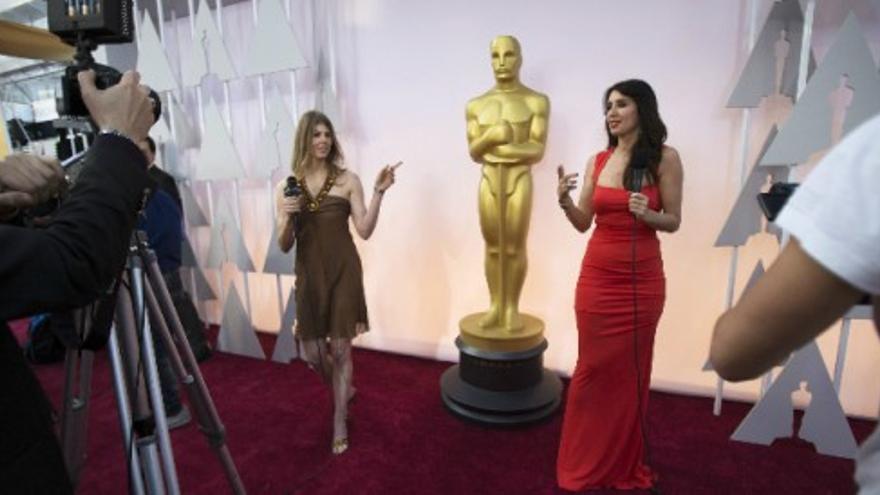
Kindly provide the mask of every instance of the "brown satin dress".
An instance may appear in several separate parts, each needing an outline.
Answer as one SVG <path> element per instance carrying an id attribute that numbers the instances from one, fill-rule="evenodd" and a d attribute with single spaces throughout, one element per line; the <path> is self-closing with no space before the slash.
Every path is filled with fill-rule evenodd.
<path id="1" fill-rule="evenodd" d="M 368 319 L 363 286 L 362 265 L 351 235 L 348 222 L 351 208 L 348 200 L 338 196 L 326 195 L 316 211 L 303 210 L 299 216 L 296 238 L 295 285 L 296 312 L 297 316 L 296 335 L 299 340 L 322 338 L 353 338 L 360 332 L 368 330 Z"/>

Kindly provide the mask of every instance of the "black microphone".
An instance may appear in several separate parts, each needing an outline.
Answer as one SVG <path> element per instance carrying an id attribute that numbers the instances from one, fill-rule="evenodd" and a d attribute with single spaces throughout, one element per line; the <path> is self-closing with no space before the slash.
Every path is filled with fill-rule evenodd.
<path id="1" fill-rule="evenodd" d="M 283 193 L 285 197 L 294 197 L 299 196 L 302 192 L 301 188 L 295 176 L 289 176 L 286 180 L 286 185 L 285 185 Z"/>
<path id="2" fill-rule="evenodd" d="M 630 166 L 632 170 L 632 180 L 629 189 L 632 192 L 640 192 L 648 164 L 648 150 L 641 150 L 637 149 L 632 151 Z"/>
<path id="3" fill-rule="evenodd" d="M 284 197 L 288 198 L 291 197 L 298 197 L 302 192 L 301 186 L 295 176 L 289 176 L 286 180 L 286 184 L 283 191 Z M 294 227 L 296 231 L 299 231 L 300 221 L 300 214 L 296 212 L 293 216 Z"/>

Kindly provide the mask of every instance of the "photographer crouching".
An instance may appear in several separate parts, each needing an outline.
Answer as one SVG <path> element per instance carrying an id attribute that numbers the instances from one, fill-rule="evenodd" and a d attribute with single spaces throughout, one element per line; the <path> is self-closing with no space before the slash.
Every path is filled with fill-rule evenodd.
<path id="1" fill-rule="evenodd" d="M 14 155 L 0 162 L 0 251 L 0 410 L 0 486 L 5 493 L 71 493 L 72 489 L 53 427 L 50 405 L 5 321 L 41 312 L 66 310 L 83 306 L 97 299 L 110 285 L 124 264 L 130 237 L 150 182 L 144 157 L 135 143 L 143 140 L 154 121 L 153 106 L 137 72 L 126 72 L 119 83 L 105 90 L 96 89 L 94 71 L 78 73 L 82 97 L 92 119 L 101 130 L 86 158 L 86 165 L 64 206 L 46 229 L 30 229 L 14 224 L 18 210 L 32 206 L 53 195 L 63 181 L 63 174 L 57 162 L 36 156 Z"/>

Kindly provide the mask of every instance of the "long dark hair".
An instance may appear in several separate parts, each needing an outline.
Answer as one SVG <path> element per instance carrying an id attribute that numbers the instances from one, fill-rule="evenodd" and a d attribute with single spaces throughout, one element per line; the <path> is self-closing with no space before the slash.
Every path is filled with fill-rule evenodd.
<path id="1" fill-rule="evenodd" d="M 291 162 L 291 168 L 292 172 L 297 178 L 302 179 L 305 171 L 302 168 L 303 161 L 308 155 L 311 144 L 311 140 L 317 125 L 322 124 L 328 128 L 332 139 L 332 145 L 326 161 L 329 168 L 337 173 L 341 172 L 344 158 L 332 123 L 326 115 L 318 111 L 313 110 L 307 112 L 302 115 L 297 126 L 293 154 Z"/>
<path id="2" fill-rule="evenodd" d="M 602 104 L 603 112 L 607 112 L 607 103 L 610 95 L 614 90 L 634 100 L 637 108 L 639 120 L 639 131 L 637 140 L 631 152 L 629 161 L 624 172 L 624 186 L 629 190 L 633 181 L 633 164 L 641 162 L 646 164 L 651 183 L 657 184 L 659 177 L 658 170 L 662 155 L 662 149 L 667 137 L 667 130 L 659 114 L 656 95 L 651 87 L 647 82 L 637 79 L 628 79 L 614 84 L 606 90 Z M 606 121 L 605 125 L 609 147 L 616 147 L 618 143 L 617 137 L 613 136 Z"/>

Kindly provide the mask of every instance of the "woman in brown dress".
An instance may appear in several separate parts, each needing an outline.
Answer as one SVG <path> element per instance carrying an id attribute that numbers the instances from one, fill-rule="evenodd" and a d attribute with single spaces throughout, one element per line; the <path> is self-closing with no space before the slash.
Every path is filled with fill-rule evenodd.
<path id="1" fill-rule="evenodd" d="M 361 182 L 357 174 L 342 167 L 343 157 L 331 121 L 321 112 L 311 111 L 302 115 L 297 127 L 292 164 L 292 171 L 301 188 L 301 194 L 288 197 L 284 196 L 285 180 L 278 185 L 275 192 L 280 247 L 286 253 L 297 243 L 295 267 L 296 336 L 301 345 L 303 359 L 332 387 L 334 407 L 332 453 L 340 454 L 348 448 L 346 417 L 348 402 L 355 392 L 351 384 L 352 371 L 351 342 L 354 337 L 368 330 L 368 320 L 363 287 L 361 263 L 349 230 L 349 216 L 358 235 L 366 241 L 375 229 L 384 192 L 394 183 L 395 170 L 400 164 L 384 167 L 376 179 L 370 204 L 366 206 Z"/>

